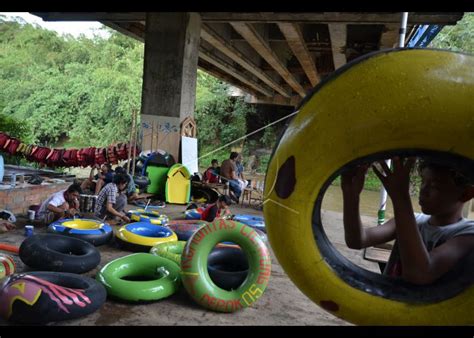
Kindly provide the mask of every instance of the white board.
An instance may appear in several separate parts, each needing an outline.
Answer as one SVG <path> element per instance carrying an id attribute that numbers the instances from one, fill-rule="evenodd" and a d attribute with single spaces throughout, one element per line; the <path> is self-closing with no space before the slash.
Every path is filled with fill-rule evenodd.
<path id="1" fill-rule="evenodd" d="M 198 142 L 197 138 L 194 138 L 183 136 L 181 138 L 181 145 L 182 153 L 181 151 L 182 164 L 187 167 L 187 168 L 192 176 L 195 173 L 199 172 L 198 165 Z"/>

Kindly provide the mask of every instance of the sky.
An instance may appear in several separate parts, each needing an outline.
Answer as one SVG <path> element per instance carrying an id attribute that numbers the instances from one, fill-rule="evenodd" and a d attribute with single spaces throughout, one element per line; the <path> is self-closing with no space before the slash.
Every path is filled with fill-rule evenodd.
<path id="1" fill-rule="evenodd" d="M 90 38 L 94 37 L 94 33 L 106 37 L 109 35 L 105 32 L 100 32 L 98 29 L 104 26 L 101 23 L 88 21 L 86 22 L 59 21 L 51 22 L 47 22 L 43 21 L 40 17 L 30 14 L 27 12 L 0 12 L 0 15 L 4 15 L 8 17 L 13 17 L 17 16 L 23 18 L 26 22 L 31 23 L 35 23 L 49 30 L 55 31 L 62 35 L 66 34 L 70 34 L 74 36 L 74 37 L 78 37 L 81 33 L 85 35 Z"/>

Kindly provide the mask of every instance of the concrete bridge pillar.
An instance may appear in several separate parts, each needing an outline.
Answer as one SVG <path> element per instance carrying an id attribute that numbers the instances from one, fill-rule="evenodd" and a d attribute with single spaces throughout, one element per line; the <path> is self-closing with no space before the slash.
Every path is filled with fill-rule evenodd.
<path id="1" fill-rule="evenodd" d="M 162 149 L 172 154 L 178 162 L 180 135 L 180 124 L 188 116 L 193 117 L 195 104 L 197 71 L 198 56 L 201 24 L 201 19 L 199 13 L 179 12 L 170 12 L 164 13 L 148 12 L 146 18 L 144 69 L 141 116 L 142 149 Z"/>

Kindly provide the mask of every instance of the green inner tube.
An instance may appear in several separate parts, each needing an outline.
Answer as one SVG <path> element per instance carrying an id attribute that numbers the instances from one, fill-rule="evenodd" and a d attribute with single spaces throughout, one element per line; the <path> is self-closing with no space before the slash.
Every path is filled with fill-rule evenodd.
<path id="1" fill-rule="evenodd" d="M 254 229 L 241 223 L 227 220 L 217 220 L 201 228 L 187 241 L 181 260 L 182 280 L 184 286 L 192 298 L 203 307 L 220 312 L 233 312 L 249 306 L 261 297 L 268 283 L 271 272 L 271 258 L 267 247 Z M 246 255 L 249 265 L 249 272 L 245 280 L 237 289 L 229 291 L 220 288 L 212 282 L 208 272 L 208 255 L 218 242 L 230 241 L 239 245 Z"/>
<path id="2" fill-rule="evenodd" d="M 166 258 L 145 253 L 136 253 L 112 261 L 105 265 L 97 275 L 96 279 L 104 285 L 109 296 L 115 297 L 123 300 L 135 302 L 144 301 L 154 301 L 171 296 L 177 291 L 180 285 L 180 268 L 173 262 Z"/>
<path id="3" fill-rule="evenodd" d="M 167 242 L 161 243 L 156 245 L 151 248 L 150 253 L 154 255 L 163 257 L 168 259 L 174 262 L 180 266 L 181 262 L 181 256 L 187 241 L 174 241 L 172 242 Z"/>

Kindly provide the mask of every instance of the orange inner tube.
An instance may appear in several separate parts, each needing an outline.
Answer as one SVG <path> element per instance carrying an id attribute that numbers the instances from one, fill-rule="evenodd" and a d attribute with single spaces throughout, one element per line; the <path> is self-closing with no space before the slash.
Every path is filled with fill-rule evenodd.
<path id="1" fill-rule="evenodd" d="M 19 247 L 7 244 L 1 243 L 0 244 L 0 250 L 6 251 L 17 254 L 19 253 Z"/>

